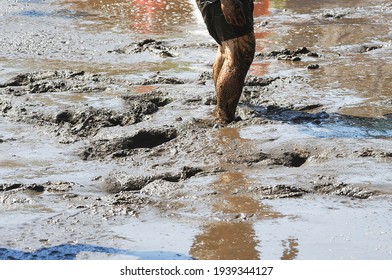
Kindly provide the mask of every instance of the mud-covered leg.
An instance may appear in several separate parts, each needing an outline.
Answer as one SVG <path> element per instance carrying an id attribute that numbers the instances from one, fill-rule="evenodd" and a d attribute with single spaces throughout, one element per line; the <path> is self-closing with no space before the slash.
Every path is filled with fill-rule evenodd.
<path id="1" fill-rule="evenodd" d="M 224 54 L 222 46 L 219 46 L 217 52 L 214 62 L 213 67 L 213 77 L 214 83 L 216 86 L 217 82 L 217 81 L 225 59 L 224 56 Z"/>
<path id="2" fill-rule="evenodd" d="M 220 121 L 228 123 L 235 119 L 235 113 L 242 91 L 246 75 L 253 60 L 255 51 L 255 40 L 254 33 L 250 33 L 250 34 L 230 40 L 224 41 L 220 47 L 223 58 L 223 62 L 215 81 L 215 72 L 214 75 L 215 85 L 217 97 L 217 116 Z M 214 71 L 217 72 L 217 71 L 214 65 Z"/>

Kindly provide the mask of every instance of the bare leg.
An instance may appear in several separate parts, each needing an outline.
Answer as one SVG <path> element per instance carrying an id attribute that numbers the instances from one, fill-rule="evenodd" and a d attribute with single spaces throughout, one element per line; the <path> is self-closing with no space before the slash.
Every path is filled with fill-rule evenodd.
<path id="1" fill-rule="evenodd" d="M 253 60 L 255 51 L 255 40 L 254 33 L 249 34 L 238 38 L 224 41 L 218 50 L 218 53 L 214 63 L 214 79 L 217 98 L 217 116 L 220 121 L 228 123 L 234 120 L 236 108 L 241 95 L 245 79 L 250 66 Z"/>

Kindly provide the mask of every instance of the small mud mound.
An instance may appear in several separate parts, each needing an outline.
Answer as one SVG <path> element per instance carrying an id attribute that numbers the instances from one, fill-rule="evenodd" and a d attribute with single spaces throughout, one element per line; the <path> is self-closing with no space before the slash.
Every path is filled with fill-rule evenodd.
<path id="1" fill-rule="evenodd" d="M 259 195 L 264 199 L 290 198 L 294 198 L 303 196 L 305 194 L 309 193 L 309 191 L 303 189 L 298 187 L 286 185 L 276 185 L 272 187 L 257 186 L 259 187 L 253 187 L 248 190 L 251 194 Z"/>
<path id="2" fill-rule="evenodd" d="M 198 78 L 196 82 L 196 83 L 201 85 L 205 85 L 207 81 L 209 81 L 213 80 L 213 73 L 210 71 L 206 71 L 202 73 L 201 73 Z"/>
<path id="3" fill-rule="evenodd" d="M 305 47 L 301 47 L 293 51 L 288 49 L 278 50 L 280 51 L 274 51 L 267 53 L 258 53 L 256 54 L 256 58 L 263 58 L 261 59 L 270 58 L 275 58 L 279 60 L 289 61 L 293 61 L 293 62 L 297 61 L 301 61 L 301 56 L 305 55 L 309 57 L 319 57 L 318 53 L 312 52 L 307 48 Z"/>
<path id="4" fill-rule="evenodd" d="M 379 49 L 383 47 L 384 46 L 378 45 L 363 45 L 358 48 L 355 50 L 359 53 L 364 53 Z"/>
<path id="5" fill-rule="evenodd" d="M 363 148 L 359 151 L 355 151 L 354 154 L 355 154 L 359 157 L 364 157 L 381 158 L 392 158 L 392 153 L 391 151 L 387 151 L 375 150 L 371 148 Z"/>
<path id="6" fill-rule="evenodd" d="M 376 191 L 367 190 L 357 187 L 351 186 L 347 184 L 342 182 L 338 182 L 335 178 L 328 176 L 324 176 L 320 175 L 317 180 L 313 183 L 313 187 L 314 193 L 328 195 L 336 195 L 356 198 L 361 199 L 367 199 L 380 193 Z"/>
<path id="7" fill-rule="evenodd" d="M 376 191 L 366 190 L 362 188 L 358 187 L 351 186 L 345 183 L 336 181 L 334 178 L 326 176 L 319 176 L 318 180 L 314 182 L 310 185 L 305 188 L 302 188 L 298 186 L 287 185 L 263 186 L 257 186 L 251 187 L 246 191 L 253 195 L 257 195 L 264 199 L 292 198 L 300 197 L 307 194 L 320 195 L 331 195 L 342 196 L 359 199 L 367 199 L 381 194 Z"/>
<path id="8" fill-rule="evenodd" d="M 134 44 L 129 45 L 125 47 L 119 48 L 112 51 L 109 51 L 109 53 L 122 54 L 126 54 L 139 53 L 147 51 L 152 54 L 157 55 L 164 58 L 170 57 L 174 57 L 175 55 L 171 52 L 171 48 L 165 46 L 163 41 L 157 41 L 153 39 L 145 39 L 143 40 L 138 42 Z"/>
<path id="9" fill-rule="evenodd" d="M 137 104 L 141 102 L 142 101 L 147 101 L 153 104 L 157 107 L 156 109 L 157 111 L 158 107 L 163 107 L 169 104 L 173 101 L 168 95 L 168 93 L 160 91 L 153 91 L 148 93 L 133 95 L 135 94 L 126 95 L 122 95 L 121 97 L 128 105 L 133 106 L 135 106 L 132 104 Z"/>
<path id="10" fill-rule="evenodd" d="M 181 79 L 179 79 L 175 77 L 164 77 L 156 75 L 146 79 L 139 83 L 136 84 L 145 85 L 166 84 L 177 85 L 181 84 L 185 84 L 185 81 Z"/>
<path id="11" fill-rule="evenodd" d="M 78 196 L 70 193 L 74 189 L 78 189 L 83 188 L 83 186 L 73 182 L 66 182 L 60 181 L 62 182 L 31 183 L 30 184 L 18 183 L 6 183 L 0 184 L 0 204 L 11 205 L 21 205 L 22 207 L 25 205 L 34 205 L 37 201 L 37 197 L 46 192 L 50 193 L 59 194 L 64 198 L 69 197 Z"/>
<path id="12" fill-rule="evenodd" d="M 109 140 L 107 139 L 103 140 L 95 141 L 84 151 L 82 152 L 81 156 L 84 160 L 98 158 L 102 158 L 111 155 L 114 157 L 124 157 L 130 155 L 132 150 L 136 149 L 145 148 L 150 149 L 156 147 L 174 139 L 177 137 L 177 131 L 174 129 L 169 129 L 165 130 L 141 130 L 137 132 L 133 135 L 128 137 L 123 137 L 116 139 Z"/>
<path id="13" fill-rule="evenodd" d="M 333 10 L 331 11 L 327 11 L 321 14 L 321 18 L 339 19 L 343 18 L 349 15 L 350 13 L 349 11 L 345 11 Z"/>
<path id="14" fill-rule="evenodd" d="M 280 77 L 261 77 L 253 76 L 249 75 L 245 81 L 245 86 L 258 86 L 262 87 L 267 86 L 271 84 L 278 79 L 280 79 Z"/>
<path id="15" fill-rule="evenodd" d="M 15 183 L 8 183 L 0 184 L 0 192 L 3 191 L 3 192 L 12 191 L 27 191 L 42 192 L 46 191 L 51 192 L 67 192 L 71 190 L 75 187 L 82 187 L 82 186 L 72 182 L 48 182 L 41 184 L 33 183 L 29 184 Z"/>
<path id="16" fill-rule="evenodd" d="M 148 185 L 150 187 L 143 192 L 145 194 L 150 193 L 150 194 L 158 192 L 164 192 L 163 184 L 158 189 L 156 184 L 160 185 L 159 182 L 165 182 L 176 183 L 190 178 L 203 171 L 202 169 L 193 167 L 183 167 L 181 171 L 170 173 L 166 173 L 150 175 L 139 175 L 141 176 L 130 175 L 123 172 L 112 172 L 105 178 L 103 188 L 106 192 L 111 193 L 115 193 L 131 191 L 138 191 L 142 189 Z"/>

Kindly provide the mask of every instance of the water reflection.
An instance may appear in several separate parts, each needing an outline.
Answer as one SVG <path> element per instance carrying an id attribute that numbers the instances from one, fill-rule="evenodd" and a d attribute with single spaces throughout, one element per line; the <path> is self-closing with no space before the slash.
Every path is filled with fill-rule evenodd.
<path id="1" fill-rule="evenodd" d="M 281 260 L 291 260 L 295 259 L 298 255 L 299 252 L 298 247 L 298 240 L 296 239 L 290 238 L 287 240 L 282 241 L 282 246 L 285 248 L 282 255 Z"/>
<path id="2" fill-rule="evenodd" d="M 257 42 L 256 47 L 256 51 L 259 52 L 263 51 L 268 43 L 268 38 L 271 32 L 269 29 L 265 29 L 264 26 L 259 26 L 259 24 L 255 24 L 255 35 Z M 270 11 L 270 7 L 271 5 L 270 0 L 259 0 L 254 2 L 254 15 L 256 23 L 264 20 L 263 16 L 269 15 Z M 254 61 L 249 72 L 250 74 L 258 76 L 265 76 L 268 72 L 268 67 L 270 64 L 270 62 L 262 61 Z"/>
<path id="3" fill-rule="evenodd" d="M 340 2 L 335 0 L 323 1 L 319 0 L 313 1 L 302 1 L 298 0 L 276 1 L 271 1 L 270 6 L 274 7 L 285 8 L 293 12 L 302 14 L 289 13 L 290 17 L 271 16 L 277 21 L 290 28 L 280 37 L 273 33 L 260 37 L 258 41 L 258 51 L 262 51 L 266 48 L 272 50 L 276 47 L 281 49 L 286 48 L 293 50 L 303 46 L 322 54 L 321 58 L 317 59 L 317 63 L 323 63 L 325 56 L 330 60 L 324 64 L 316 71 L 308 72 L 311 76 L 310 85 L 317 89 L 315 94 L 320 94 L 319 89 L 324 92 L 322 97 L 328 101 L 328 95 L 335 95 L 336 89 L 347 89 L 353 91 L 356 97 L 363 99 L 357 103 L 352 100 L 351 105 L 344 104 L 345 100 L 341 100 L 342 104 L 339 109 L 339 113 L 360 117 L 382 117 L 392 113 L 391 105 L 392 91 L 390 90 L 392 66 L 389 62 L 391 57 L 390 52 L 390 43 L 382 43 L 388 41 L 391 27 L 391 13 L 381 13 L 375 5 L 389 2 L 384 0 L 374 1 L 369 5 L 369 0 Z M 369 7 L 361 13 L 354 10 L 346 17 L 335 19 L 326 19 L 321 16 L 321 12 L 336 8 L 354 8 L 357 7 Z M 256 61 L 256 64 L 251 68 L 255 70 L 254 75 L 268 74 L 266 61 Z M 372 43 L 377 42 L 372 44 L 385 47 L 369 52 L 360 52 L 361 47 Z M 315 63 L 310 58 L 308 63 Z M 272 28 L 268 29 L 273 32 Z"/>
<path id="4" fill-rule="evenodd" d="M 234 128 L 223 128 L 218 131 L 216 136 L 217 142 L 223 147 L 226 158 L 222 160 L 221 164 L 223 168 L 229 170 L 221 174 L 214 184 L 214 188 L 218 194 L 216 201 L 212 207 L 213 213 L 217 214 L 222 217 L 218 220 L 204 225 L 202 233 L 195 237 L 190 253 L 193 258 L 211 260 L 211 259 L 224 260 L 236 259 L 251 260 L 261 259 L 262 255 L 257 249 L 262 241 L 255 233 L 254 224 L 266 219 L 276 219 L 284 217 L 281 213 L 274 211 L 271 207 L 266 205 L 250 196 L 238 193 L 251 185 L 252 181 L 248 179 L 245 173 L 234 166 L 227 163 L 226 159 L 236 155 L 236 146 L 244 146 L 252 144 L 249 140 L 241 138 L 238 129 Z M 283 250 L 282 255 L 283 259 L 292 259 L 296 257 L 298 253 L 298 244 L 295 238 L 282 241 Z"/>
<path id="5" fill-rule="evenodd" d="M 274 2 L 280 3 L 284 3 L 284 7 L 291 10 L 298 12 L 308 12 L 313 11 L 319 9 L 330 9 L 346 7 L 365 6 L 369 5 L 369 0 L 348 0 L 344 1 L 330 0 L 310 0 L 306 1 L 302 0 L 275 0 Z M 381 3 L 389 3 L 389 1 L 381 0 L 372 0 L 372 4 L 375 5 Z"/>
<path id="6" fill-rule="evenodd" d="M 144 34 L 166 34 L 174 31 L 179 32 L 187 31 L 183 27 L 196 21 L 194 16 L 195 5 L 192 1 L 174 0 L 87 0 L 83 1 L 73 0 L 65 0 L 65 3 L 71 4 L 71 8 L 80 12 L 91 12 L 90 16 L 85 19 L 98 21 L 106 27 L 130 30 L 135 33 Z"/>

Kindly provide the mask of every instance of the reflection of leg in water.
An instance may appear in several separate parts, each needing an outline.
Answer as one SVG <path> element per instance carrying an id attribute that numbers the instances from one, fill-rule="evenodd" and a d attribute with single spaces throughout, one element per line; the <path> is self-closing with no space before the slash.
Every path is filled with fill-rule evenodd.
<path id="1" fill-rule="evenodd" d="M 287 240 L 282 241 L 282 244 L 285 248 L 282 255 L 281 260 L 292 260 L 296 258 L 299 252 L 298 247 L 298 240 L 296 239 L 289 239 L 286 241 Z"/>
<path id="2" fill-rule="evenodd" d="M 248 260 L 256 260 L 260 258 L 258 251 L 256 249 L 257 243 L 255 238 L 255 234 L 252 223 L 248 222 L 220 222 L 216 223 L 213 223 L 203 228 L 203 234 L 196 236 L 189 254 L 194 258 L 206 260 L 231 260 L 235 259 Z"/>
<path id="3" fill-rule="evenodd" d="M 250 221 L 240 221 L 234 218 L 238 214 L 253 214 L 257 212 L 259 208 L 258 202 L 247 196 L 237 195 L 231 194 L 235 188 L 246 188 L 249 184 L 242 172 L 236 171 L 231 172 L 222 173 L 214 185 L 215 190 L 221 195 L 217 199 L 212 208 L 213 212 L 223 216 L 223 219 L 229 219 L 229 221 L 214 221 L 204 226 L 201 234 L 195 237 L 190 253 L 193 258 L 200 259 L 215 259 L 228 260 L 233 259 L 252 260 L 259 259 L 259 254 L 256 248 L 258 244 L 252 222 Z M 232 132 L 229 128 L 224 131 Z M 228 135 L 233 136 L 230 132 Z"/>

